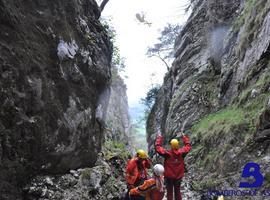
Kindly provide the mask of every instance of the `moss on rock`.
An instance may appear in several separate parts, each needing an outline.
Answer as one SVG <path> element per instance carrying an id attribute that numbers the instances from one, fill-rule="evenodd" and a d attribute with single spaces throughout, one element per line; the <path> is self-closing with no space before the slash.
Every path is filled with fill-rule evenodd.
<path id="1" fill-rule="evenodd" d="M 105 160 L 109 160 L 113 158 L 114 157 L 120 157 L 122 159 L 127 160 L 131 155 L 131 153 L 130 152 L 126 150 L 126 145 L 123 143 L 118 141 L 108 140 L 106 141 L 105 141 L 102 152 L 104 156 Z"/>

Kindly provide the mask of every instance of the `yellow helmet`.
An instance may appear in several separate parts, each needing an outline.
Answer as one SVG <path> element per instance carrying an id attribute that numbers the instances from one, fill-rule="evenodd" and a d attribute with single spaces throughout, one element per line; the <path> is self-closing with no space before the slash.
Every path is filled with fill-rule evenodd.
<path id="1" fill-rule="evenodd" d="M 142 159 L 146 159 L 148 156 L 146 152 L 144 150 L 140 149 L 137 151 L 137 156 Z"/>
<path id="2" fill-rule="evenodd" d="M 171 148 L 174 149 L 179 149 L 179 141 L 176 139 L 172 139 L 170 142 Z"/>

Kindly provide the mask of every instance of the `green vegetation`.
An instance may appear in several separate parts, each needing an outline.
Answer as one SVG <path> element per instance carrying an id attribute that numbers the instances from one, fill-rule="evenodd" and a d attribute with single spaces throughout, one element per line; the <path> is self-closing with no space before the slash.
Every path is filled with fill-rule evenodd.
<path id="1" fill-rule="evenodd" d="M 244 25 L 246 19 L 250 16 L 253 9 L 254 9 L 255 3 L 258 1 L 256 0 L 246 0 L 245 3 L 244 9 L 243 10 L 241 14 L 241 16 L 240 14 L 237 20 L 236 19 L 233 25 L 234 29 L 238 31 L 241 27 L 242 26 Z"/>
<path id="2" fill-rule="evenodd" d="M 145 98 L 141 98 L 141 105 L 142 103 L 145 107 L 144 112 L 144 120 L 145 118 L 144 122 L 147 119 L 153 106 L 155 102 L 159 91 L 161 86 L 157 84 L 158 85 L 153 85 L 149 90 L 147 93 Z"/>
<path id="3" fill-rule="evenodd" d="M 217 159 L 220 155 L 219 155 L 218 151 L 214 150 L 212 151 L 210 151 L 206 156 L 202 162 L 201 165 L 203 167 L 210 170 L 211 168 L 212 166 L 213 168 L 213 163 L 215 163 Z"/>
<path id="4" fill-rule="evenodd" d="M 154 85 L 152 88 L 151 87 L 147 93 L 146 97 L 141 99 L 142 104 L 146 106 L 149 109 L 151 109 L 153 105 L 155 102 L 158 92 L 160 88 L 160 85 Z"/>
<path id="5" fill-rule="evenodd" d="M 249 125 L 248 126 L 248 132 L 252 133 L 255 131 L 255 127 L 257 120 L 262 112 L 264 108 L 266 102 L 270 94 L 268 93 L 266 88 L 269 86 L 270 80 L 270 74 L 266 73 L 259 78 L 256 83 L 244 90 L 242 92 L 239 96 L 235 101 L 234 105 L 225 108 L 215 113 L 209 115 L 200 120 L 197 124 L 195 124 L 192 128 L 194 135 L 198 134 L 203 136 L 203 138 L 210 137 L 218 134 L 227 134 L 231 132 L 233 127 L 245 124 Z M 251 92 L 254 88 L 260 92 L 256 98 L 250 98 Z"/>
<path id="6" fill-rule="evenodd" d="M 268 91 L 268 89 L 270 81 L 270 75 L 267 71 L 264 75 L 260 76 L 260 78 L 256 81 L 257 82 L 246 89 L 239 95 L 237 104 L 238 106 L 243 108 L 246 114 L 246 118 L 248 118 L 251 123 L 256 124 L 257 120 L 262 112 L 264 108 L 266 101 L 267 101 L 270 94 Z M 255 89 L 259 92 L 258 96 L 254 98 L 250 98 L 251 94 L 251 90 Z M 253 128 L 255 128 L 254 125 Z"/>
<path id="7" fill-rule="evenodd" d="M 226 107 L 201 119 L 201 120 L 192 126 L 192 140 L 198 145 L 194 145 L 191 154 L 199 168 L 209 171 L 214 170 L 224 170 L 224 165 L 226 162 L 227 153 L 234 148 L 233 148 L 236 143 L 245 143 L 247 146 L 251 140 L 252 142 L 253 135 L 256 131 L 256 127 L 260 116 L 264 110 L 270 95 L 269 89 L 270 79 L 270 75 L 268 71 L 266 71 L 260 75 L 256 82 L 252 84 L 240 93 L 238 97 L 233 101 L 232 105 Z M 195 187 L 202 189 L 211 187 L 214 183 L 208 180 L 203 182 L 196 183 Z M 251 98 L 251 93 L 254 88 L 258 91 L 257 96 Z M 217 169 L 212 169 L 214 165 Z M 237 153 L 234 150 L 232 153 Z"/>
<path id="8" fill-rule="evenodd" d="M 117 69 L 117 72 L 121 72 L 125 71 L 125 60 L 120 54 L 120 50 L 118 46 L 116 44 L 116 32 L 114 28 L 110 25 L 111 21 L 110 19 L 104 20 L 106 19 L 102 19 L 101 22 L 106 33 L 106 35 L 108 35 L 112 44 L 113 44 L 112 64 L 113 67 Z"/>
<path id="9" fill-rule="evenodd" d="M 240 37 L 240 40 L 238 48 L 238 53 L 242 59 L 243 57 L 245 52 L 250 43 L 257 37 L 258 31 L 262 24 L 264 19 L 270 8 L 270 0 L 246 0 L 244 9 L 243 10 L 241 14 L 236 21 L 233 26 L 234 26 L 234 30 L 237 31 L 242 27 L 243 27 L 243 31 Z"/>
<path id="10" fill-rule="evenodd" d="M 109 160 L 114 157 L 118 157 L 117 156 L 124 159 L 128 159 L 129 156 L 131 156 L 129 152 L 126 149 L 126 145 L 118 141 L 109 140 L 105 141 L 105 142 L 103 146 L 102 152 L 104 156 L 105 160 Z"/>
<path id="11" fill-rule="evenodd" d="M 192 127 L 193 137 L 201 136 L 203 141 L 211 137 L 215 138 L 221 136 L 226 137 L 226 134 L 232 134 L 233 130 L 237 127 L 243 125 L 247 125 L 247 133 L 252 133 L 256 130 L 255 126 L 259 116 L 262 112 L 266 101 L 269 94 L 262 94 L 243 105 L 237 107 L 236 105 L 225 108 L 215 113 L 209 115 L 205 117 L 199 122 Z"/>
<path id="12" fill-rule="evenodd" d="M 84 179 L 90 179 L 92 171 L 92 169 L 90 168 L 86 168 L 82 171 L 81 178 Z"/>
<path id="13" fill-rule="evenodd" d="M 203 118 L 200 122 L 193 126 L 193 132 L 198 133 L 202 133 L 206 132 L 211 133 L 208 131 L 214 132 L 218 132 L 222 130 L 226 132 L 229 131 L 229 130 L 231 126 L 236 125 L 242 123 L 245 119 L 243 110 L 236 107 L 228 107 L 216 113 L 208 115 L 207 117 Z"/>
<path id="14" fill-rule="evenodd" d="M 196 145 L 196 146 L 192 148 L 192 150 L 189 154 L 190 156 L 195 158 L 201 156 L 202 155 L 204 150 L 204 146 L 201 144 L 200 144 Z"/>
<path id="15" fill-rule="evenodd" d="M 161 32 L 161 34 L 159 38 L 158 37 L 158 42 L 153 45 L 152 47 L 148 47 L 147 54 L 150 57 L 155 57 L 159 58 L 161 62 L 165 65 L 168 71 L 170 71 L 169 70 L 171 66 L 171 60 L 174 56 L 174 47 L 175 41 L 182 29 L 182 26 L 181 26 L 177 24 L 167 24 Z"/>
<path id="16" fill-rule="evenodd" d="M 242 92 L 239 96 L 238 98 L 237 96 L 237 100 L 239 104 L 240 105 L 247 101 L 247 100 L 250 95 L 252 90 L 254 89 L 258 90 L 262 90 L 262 92 L 268 91 L 266 90 L 269 88 L 267 88 L 270 82 L 270 73 L 266 73 L 260 77 L 257 81 L 256 83 L 242 91 Z"/>
<path id="17" fill-rule="evenodd" d="M 252 99 L 252 100 L 247 102 L 243 107 L 245 109 L 246 113 L 246 117 L 250 117 L 251 120 L 253 120 L 257 119 L 262 112 L 264 108 L 264 106 L 266 102 L 268 97 L 269 97 L 270 93 L 260 94 L 257 98 Z"/>
<path id="18" fill-rule="evenodd" d="M 264 175 L 264 183 L 267 189 L 268 187 L 269 189 L 270 183 L 270 174 L 268 173 Z"/>
<path id="19" fill-rule="evenodd" d="M 193 181 L 192 184 L 193 188 L 198 191 L 210 189 L 214 189 L 217 184 L 218 184 L 216 180 L 215 182 L 213 179 L 208 178 L 208 179 L 197 181 Z"/>

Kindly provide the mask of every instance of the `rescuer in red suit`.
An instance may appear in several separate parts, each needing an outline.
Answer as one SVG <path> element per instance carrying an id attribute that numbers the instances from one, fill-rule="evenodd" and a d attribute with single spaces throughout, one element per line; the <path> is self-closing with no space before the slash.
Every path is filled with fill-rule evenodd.
<path id="1" fill-rule="evenodd" d="M 173 189 L 175 196 L 175 200 L 182 200 L 180 188 L 182 177 L 183 179 L 185 169 L 184 162 L 184 158 L 185 156 L 191 149 L 189 138 L 187 135 L 181 135 L 184 145 L 184 147 L 180 148 L 178 139 L 172 139 L 170 142 L 171 149 L 167 150 L 162 147 L 163 139 L 163 137 L 159 133 L 156 139 L 155 146 L 155 148 L 156 152 L 164 158 L 164 166 L 165 170 L 164 175 L 166 184 L 167 194 L 167 199 L 169 200 L 173 200 Z"/>

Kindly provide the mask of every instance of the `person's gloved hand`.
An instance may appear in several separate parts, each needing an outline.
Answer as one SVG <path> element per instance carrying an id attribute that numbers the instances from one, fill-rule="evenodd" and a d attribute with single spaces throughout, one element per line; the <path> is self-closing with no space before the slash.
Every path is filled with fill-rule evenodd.
<path id="1" fill-rule="evenodd" d="M 184 135 L 184 133 L 180 131 L 181 132 L 176 133 L 176 136 L 179 137 L 183 137 Z"/>

